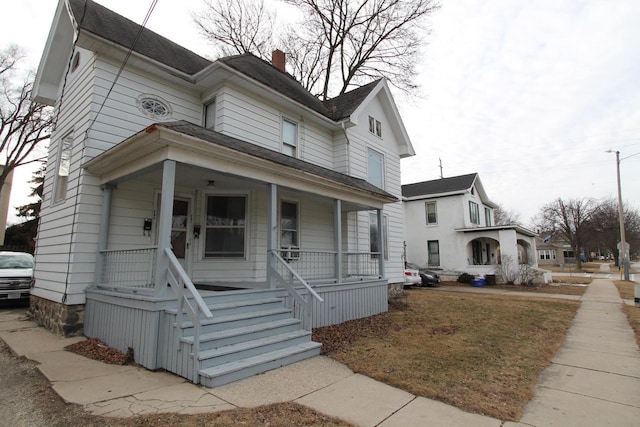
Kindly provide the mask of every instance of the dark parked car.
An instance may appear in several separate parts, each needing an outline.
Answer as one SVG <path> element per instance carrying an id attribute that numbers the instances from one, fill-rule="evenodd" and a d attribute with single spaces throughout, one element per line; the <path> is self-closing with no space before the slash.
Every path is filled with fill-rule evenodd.
<path id="1" fill-rule="evenodd" d="M 437 287 L 441 282 L 439 275 L 435 272 L 426 268 L 427 267 L 421 267 L 416 264 L 410 263 L 408 262 L 404 264 L 406 268 L 418 270 L 421 278 L 421 282 L 416 284 L 417 287 L 424 286 Z"/>
<path id="2" fill-rule="evenodd" d="M 29 301 L 30 292 L 33 282 L 33 275 L 34 259 L 32 255 L 28 253 L 16 252 L 0 252 L 0 301 L 6 301 L 10 300 L 17 301 Z"/>

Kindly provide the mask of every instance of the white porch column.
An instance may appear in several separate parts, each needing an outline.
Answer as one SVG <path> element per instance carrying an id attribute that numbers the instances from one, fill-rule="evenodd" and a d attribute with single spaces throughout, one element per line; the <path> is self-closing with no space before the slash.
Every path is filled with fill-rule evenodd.
<path id="1" fill-rule="evenodd" d="M 272 254 L 272 250 L 276 250 L 277 240 L 277 185 L 270 183 L 268 185 L 268 197 L 267 220 L 267 282 L 268 286 L 272 288 L 275 287 L 275 282 L 272 280 L 271 273 L 274 266 L 274 259 Z"/>
<path id="2" fill-rule="evenodd" d="M 167 259 L 165 255 L 165 249 L 170 248 L 171 240 L 171 231 L 175 183 L 176 162 L 171 160 L 165 160 L 163 164 L 161 199 L 159 215 L 157 222 L 158 235 L 155 283 L 155 292 L 157 296 L 165 294 L 167 286 Z"/>
<path id="3" fill-rule="evenodd" d="M 342 217 L 341 213 L 342 211 L 342 207 L 341 200 L 335 198 L 334 203 L 334 236 L 336 255 L 336 261 L 335 272 L 338 284 L 341 284 L 343 280 L 343 273 L 342 230 Z"/>
<path id="4" fill-rule="evenodd" d="M 110 213 L 112 201 L 112 191 L 114 187 L 110 184 L 106 184 L 102 186 L 103 196 L 98 241 L 98 252 L 96 261 L 95 278 L 95 283 L 98 284 L 102 283 L 105 261 L 105 254 L 102 252 L 108 248 L 108 241 L 110 225 Z"/>
<path id="5" fill-rule="evenodd" d="M 513 264 L 513 267 L 517 269 L 518 265 L 517 239 L 515 230 L 500 230 L 498 233 L 500 248 L 501 263 L 505 263 L 505 255 L 510 259 Z"/>
<path id="6" fill-rule="evenodd" d="M 383 212 L 381 208 L 376 211 L 377 215 L 377 223 L 378 225 L 377 230 L 380 256 L 379 257 L 379 274 L 381 278 L 386 278 L 385 272 L 385 268 L 384 251 L 385 245 L 383 229 Z"/>

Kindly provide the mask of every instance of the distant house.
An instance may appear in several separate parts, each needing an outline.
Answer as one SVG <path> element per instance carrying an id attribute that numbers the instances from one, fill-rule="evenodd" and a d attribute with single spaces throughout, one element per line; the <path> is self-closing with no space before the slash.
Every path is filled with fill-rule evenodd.
<path id="1" fill-rule="evenodd" d="M 32 292 L 32 316 L 56 332 L 94 336 L 123 351 L 132 348 L 137 362 L 151 369 L 165 369 L 211 387 L 318 354 L 318 344 L 310 341 L 310 327 L 333 324 L 386 311 L 388 284 L 403 282 L 403 210 L 401 200 L 400 159 L 415 154 L 385 79 L 380 79 L 323 103 L 285 72 L 285 54 L 276 50 L 271 64 L 248 53 L 209 61 L 90 0 L 60 0 L 35 82 L 36 101 L 56 106 L 57 126 L 51 138 L 36 253 L 36 285 Z"/>
<path id="2" fill-rule="evenodd" d="M 402 191 L 406 222 L 406 253 L 407 261 L 452 272 L 465 272 L 476 275 L 495 273 L 499 265 L 509 259 L 514 265 L 525 262 L 537 268 L 535 233 L 518 225 L 495 225 L 494 212 L 496 205 L 490 201 L 477 173 L 404 185 Z"/>
<path id="3" fill-rule="evenodd" d="M 566 264 L 575 264 L 577 261 L 572 245 L 560 238 L 550 234 L 543 238 L 537 238 L 536 240 L 538 260 L 538 264 L 542 267 L 547 266 L 560 266 Z"/>

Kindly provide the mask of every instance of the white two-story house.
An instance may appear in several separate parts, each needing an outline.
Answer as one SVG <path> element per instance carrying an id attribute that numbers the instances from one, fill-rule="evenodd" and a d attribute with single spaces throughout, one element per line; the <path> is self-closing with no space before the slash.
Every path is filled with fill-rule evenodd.
<path id="1" fill-rule="evenodd" d="M 319 344 L 311 342 L 308 329 L 387 311 L 387 284 L 403 282 L 403 210 L 401 202 L 400 159 L 415 153 L 384 78 L 322 103 L 285 72 L 285 54 L 276 50 L 271 64 L 248 53 L 210 61 L 89 0 L 59 0 L 34 87 L 35 100 L 55 106 L 56 124 L 50 145 L 36 255 L 36 284 L 32 292 L 31 312 L 35 319 L 56 332 L 98 337 L 122 351 L 133 350 L 135 361 L 151 369 L 165 369 L 211 387 L 317 354 Z"/>
<path id="2" fill-rule="evenodd" d="M 494 210 L 497 206 L 490 201 L 477 173 L 403 185 L 402 190 L 405 213 L 406 251 L 407 261 L 439 269 L 456 274 L 464 272 L 474 275 L 496 274 L 500 263 L 508 259 L 515 266 L 525 263 L 537 268 L 535 233 L 516 224 L 502 225 L 495 225 Z"/>

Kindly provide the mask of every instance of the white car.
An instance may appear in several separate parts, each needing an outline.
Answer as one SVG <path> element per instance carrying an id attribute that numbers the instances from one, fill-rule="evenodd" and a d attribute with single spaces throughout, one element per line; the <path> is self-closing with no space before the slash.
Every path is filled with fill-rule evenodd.
<path id="1" fill-rule="evenodd" d="M 411 268 L 405 268 L 404 273 L 404 286 L 409 286 L 420 285 L 422 282 L 422 278 L 421 278 L 419 270 Z"/>
<path id="2" fill-rule="evenodd" d="M 34 279 L 33 275 L 34 259 L 31 254 L 22 252 L 0 252 L 0 301 L 5 301 L 9 300 L 18 301 L 29 301 L 30 291 L 33 284 Z"/>

